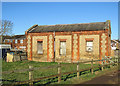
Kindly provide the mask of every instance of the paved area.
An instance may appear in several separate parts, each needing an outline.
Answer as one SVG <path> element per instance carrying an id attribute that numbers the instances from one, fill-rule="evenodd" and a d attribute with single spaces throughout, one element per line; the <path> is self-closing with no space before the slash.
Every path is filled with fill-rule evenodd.
<path id="1" fill-rule="evenodd" d="M 110 73 L 109 73 L 105 75 L 100 76 L 100 77 L 93 78 L 92 80 L 84 82 L 85 83 L 80 83 L 82 84 L 119 84 L 120 86 L 120 83 L 118 79 L 120 79 L 120 71 L 115 71 Z M 117 86 L 119 85 L 115 85 Z"/>

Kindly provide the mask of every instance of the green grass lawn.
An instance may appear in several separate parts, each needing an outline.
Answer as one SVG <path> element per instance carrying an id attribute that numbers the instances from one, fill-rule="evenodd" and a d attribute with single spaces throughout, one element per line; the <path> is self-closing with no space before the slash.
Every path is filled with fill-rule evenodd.
<path id="1" fill-rule="evenodd" d="M 28 69 L 29 65 L 32 65 L 34 67 L 46 67 L 55 65 L 59 65 L 58 64 L 57 62 L 41 62 L 29 61 L 25 61 L 11 62 L 7 63 L 7 62 L 2 61 L 2 70 L 3 72 L 6 71 L 16 70 L 21 69 L 21 70 L 24 69 Z M 29 79 L 29 73 L 27 70 L 26 72 L 18 73 L 4 74 L 2 75 L 3 83 L 4 84 L 10 84 L 16 81 L 24 81 Z M 33 78 L 38 78 L 46 76 L 54 75 L 57 74 L 57 68 L 52 68 L 50 69 L 41 69 L 33 71 Z M 71 72 L 76 70 L 77 66 L 76 64 L 64 63 L 61 64 L 65 64 L 67 65 L 63 65 L 61 68 L 61 71 L 62 73 L 67 72 Z M 34 82 L 34 84 L 48 84 L 52 82 L 57 82 L 57 77 L 54 78 L 42 80 L 38 82 Z M 62 76 L 62 81 L 65 81 L 70 78 L 75 77 L 76 77 L 76 73 L 72 73 L 74 74 L 70 74 Z M 88 68 L 92 65 L 90 64 L 79 64 L 79 69 L 83 69 Z M 90 73 L 90 70 L 86 71 L 79 73 L 82 75 L 88 73 Z M 99 70 L 99 68 L 96 68 L 96 70 Z M 99 64 L 95 64 L 93 65 L 97 65 Z"/>

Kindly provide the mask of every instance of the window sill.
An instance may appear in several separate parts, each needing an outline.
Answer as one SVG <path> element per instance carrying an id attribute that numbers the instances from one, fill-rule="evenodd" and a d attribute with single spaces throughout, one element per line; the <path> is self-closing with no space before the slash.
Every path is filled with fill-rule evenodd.
<path id="1" fill-rule="evenodd" d="M 92 51 L 85 51 L 89 53 L 94 52 Z"/>
<path id="2" fill-rule="evenodd" d="M 43 55 L 43 53 L 38 53 L 38 55 Z"/>
<path id="3" fill-rule="evenodd" d="M 67 56 L 65 55 L 59 55 L 62 56 Z"/>

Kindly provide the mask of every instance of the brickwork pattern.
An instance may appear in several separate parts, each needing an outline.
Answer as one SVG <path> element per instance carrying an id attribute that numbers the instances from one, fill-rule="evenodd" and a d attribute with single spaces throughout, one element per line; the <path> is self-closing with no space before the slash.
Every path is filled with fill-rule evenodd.
<path id="1" fill-rule="evenodd" d="M 49 57 L 50 59 L 48 60 L 52 60 L 53 56 L 53 36 L 51 35 L 49 35 Z"/>
<path id="2" fill-rule="evenodd" d="M 78 46 L 78 39 L 77 41 L 78 37 L 77 34 L 74 34 L 73 37 L 73 41 L 74 39 L 73 44 L 73 59 L 77 59 L 77 55 L 78 49 L 77 50 Z"/>
<path id="3" fill-rule="evenodd" d="M 33 60 L 42 61 L 47 61 L 47 36 L 32 36 L 32 40 L 33 38 L 32 43 L 32 56 Z M 43 40 L 43 54 L 38 54 L 37 51 L 37 40 Z"/>
<path id="4" fill-rule="evenodd" d="M 31 38 L 29 34 L 27 40 L 28 40 L 27 43 L 27 49 L 28 59 L 30 56 L 30 52 L 31 48 L 30 50 L 31 46 L 30 43 L 31 45 Z"/>
<path id="5" fill-rule="evenodd" d="M 72 48 L 72 39 L 71 41 L 72 36 L 70 35 L 67 35 L 63 36 L 55 36 L 55 61 L 58 62 L 58 61 L 63 62 L 71 62 Z M 60 53 L 60 39 L 66 39 L 66 55 L 65 56 L 61 56 Z"/>
<path id="6" fill-rule="evenodd" d="M 108 38 L 107 37 L 101 36 L 103 32 L 106 36 L 107 30 L 104 31 L 88 31 L 72 32 L 56 32 L 55 35 L 55 61 L 58 62 L 71 62 L 72 60 L 77 61 L 78 59 L 76 58 L 85 58 L 83 59 L 92 58 L 98 58 L 102 55 L 103 51 L 107 50 L 108 43 L 104 41 Z M 52 57 L 54 57 L 54 42 L 53 33 L 49 32 L 47 33 L 28 33 L 27 40 L 27 45 L 28 43 L 27 48 L 28 48 L 27 51 L 31 52 L 29 51 L 31 48 L 29 45 L 30 44 L 32 44 L 32 53 L 32 57 L 34 61 L 38 61 L 45 62 L 46 61 L 50 62 Z M 95 39 L 93 41 L 93 52 L 90 53 L 92 54 L 88 54 L 87 50 L 86 52 L 86 39 L 91 39 L 91 38 Z M 60 40 L 62 39 L 66 41 L 66 55 L 64 56 L 60 55 Z M 37 52 L 37 40 L 38 40 L 41 39 L 43 40 L 43 55 L 38 55 Z M 32 39 L 30 38 L 29 39 L 29 34 L 32 35 Z M 32 42 L 33 43 L 29 42 L 29 40 L 32 40 Z M 106 48 L 105 46 L 106 44 Z M 104 48 L 106 49 L 103 49 Z"/>
<path id="7" fill-rule="evenodd" d="M 79 55 L 80 55 L 80 59 L 93 59 L 91 58 L 98 59 L 99 57 L 99 35 L 80 35 L 80 39 L 79 37 L 80 42 L 79 45 L 80 45 L 79 50 L 80 50 Z M 94 39 L 93 42 L 93 51 L 89 53 L 89 52 L 86 51 L 86 40 L 84 39 L 88 39 L 89 37 L 90 39 L 93 38 Z"/>
<path id="8" fill-rule="evenodd" d="M 106 45 L 107 41 L 106 40 L 107 36 L 104 34 L 106 33 L 102 33 L 101 39 L 103 40 L 101 40 L 102 46 L 101 44 L 102 51 L 101 49 L 102 57 L 106 56 L 105 55 L 106 51 Z"/>

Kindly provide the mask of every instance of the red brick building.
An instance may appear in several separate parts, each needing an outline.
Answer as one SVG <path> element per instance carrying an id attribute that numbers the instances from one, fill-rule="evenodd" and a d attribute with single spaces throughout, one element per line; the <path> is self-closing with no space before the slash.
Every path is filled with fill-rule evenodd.
<path id="1" fill-rule="evenodd" d="M 102 22 L 89 23 L 73 24 L 69 24 L 51 25 L 45 25 L 41 26 L 35 25 L 30 28 L 26 31 L 27 51 L 27 55 L 29 60 L 45 62 L 54 62 L 52 61 L 61 62 L 74 62 L 83 60 L 100 59 L 101 59 L 106 56 L 110 56 L 111 46 L 111 27 L 110 20 L 106 20 L 108 21 Z"/>
<path id="2" fill-rule="evenodd" d="M 25 50 L 26 52 L 26 36 L 24 35 L 16 35 L 12 36 L 3 36 L 3 43 L 8 44 L 10 44 L 12 49 Z"/>

